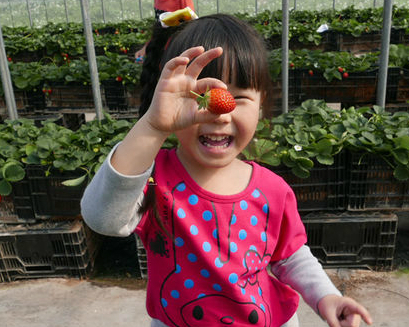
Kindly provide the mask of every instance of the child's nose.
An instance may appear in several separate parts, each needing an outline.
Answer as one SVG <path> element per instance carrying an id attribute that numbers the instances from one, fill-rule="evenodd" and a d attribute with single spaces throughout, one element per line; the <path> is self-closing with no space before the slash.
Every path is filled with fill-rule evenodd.
<path id="1" fill-rule="evenodd" d="M 214 123 L 220 124 L 224 124 L 229 123 L 231 122 L 232 118 L 230 113 L 226 113 L 226 114 L 219 115 L 219 116 L 215 118 Z"/>

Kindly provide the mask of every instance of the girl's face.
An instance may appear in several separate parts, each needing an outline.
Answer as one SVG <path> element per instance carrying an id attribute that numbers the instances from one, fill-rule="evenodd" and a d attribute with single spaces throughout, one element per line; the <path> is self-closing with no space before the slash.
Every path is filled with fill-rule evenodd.
<path id="1" fill-rule="evenodd" d="M 236 158 L 252 139 L 258 122 L 260 105 L 261 105 L 261 92 L 251 89 L 246 89 L 238 88 L 233 85 L 228 85 L 228 89 L 234 97 L 236 102 L 236 108 L 232 112 L 218 116 L 213 122 L 209 123 L 197 124 L 177 132 L 176 133 L 180 143 L 178 154 L 182 162 L 187 162 L 197 168 L 219 168 L 227 166 Z"/>

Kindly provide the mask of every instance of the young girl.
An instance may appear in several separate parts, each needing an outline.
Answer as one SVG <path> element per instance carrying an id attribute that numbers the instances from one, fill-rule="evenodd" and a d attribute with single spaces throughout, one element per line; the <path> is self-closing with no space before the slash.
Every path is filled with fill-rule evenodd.
<path id="1" fill-rule="evenodd" d="M 279 176 L 253 162 L 244 162 L 237 158 L 252 138 L 256 128 L 261 105 L 268 94 L 269 77 L 265 49 L 257 33 L 242 21 L 228 15 L 212 15 L 189 22 L 166 42 L 164 56 L 159 66 L 162 70 L 152 98 L 148 100 L 149 108 L 121 143 L 115 147 L 87 188 L 82 199 L 82 214 L 88 225 L 97 232 L 108 235 L 126 236 L 136 231 L 143 241 L 148 257 L 147 311 L 152 318 L 152 326 L 262 326 L 267 327 L 298 326 L 296 312 L 299 299 L 294 289 L 300 293 L 308 304 L 332 327 L 347 326 L 359 327 L 361 317 L 370 325 L 370 314 L 360 304 L 349 298 L 343 297 L 333 285 L 306 245 L 306 234 L 297 210 L 296 199 L 291 189 Z M 216 115 L 206 110 L 199 110 L 195 97 L 191 92 L 203 93 L 209 88 L 227 88 L 235 98 L 236 109 L 228 114 Z M 171 133 L 175 133 L 180 143 L 178 149 L 162 150 L 161 145 Z"/>

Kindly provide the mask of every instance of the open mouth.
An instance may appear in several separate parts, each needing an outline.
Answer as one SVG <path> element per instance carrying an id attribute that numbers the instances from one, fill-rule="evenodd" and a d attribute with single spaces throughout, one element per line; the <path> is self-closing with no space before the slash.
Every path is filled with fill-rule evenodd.
<path id="1" fill-rule="evenodd" d="M 223 136 L 219 135 L 202 135 L 199 137 L 199 141 L 205 146 L 211 148 L 227 148 L 231 143 L 233 139 L 233 137 L 232 136 L 224 135 Z"/>

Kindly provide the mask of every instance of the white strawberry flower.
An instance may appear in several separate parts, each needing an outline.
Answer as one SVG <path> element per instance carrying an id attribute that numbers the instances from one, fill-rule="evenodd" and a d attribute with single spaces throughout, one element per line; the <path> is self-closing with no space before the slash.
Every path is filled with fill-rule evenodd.
<path id="1" fill-rule="evenodd" d="M 297 151 L 297 152 L 302 150 L 302 146 L 298 145 L 294 145 L 294 150 Z"/>

